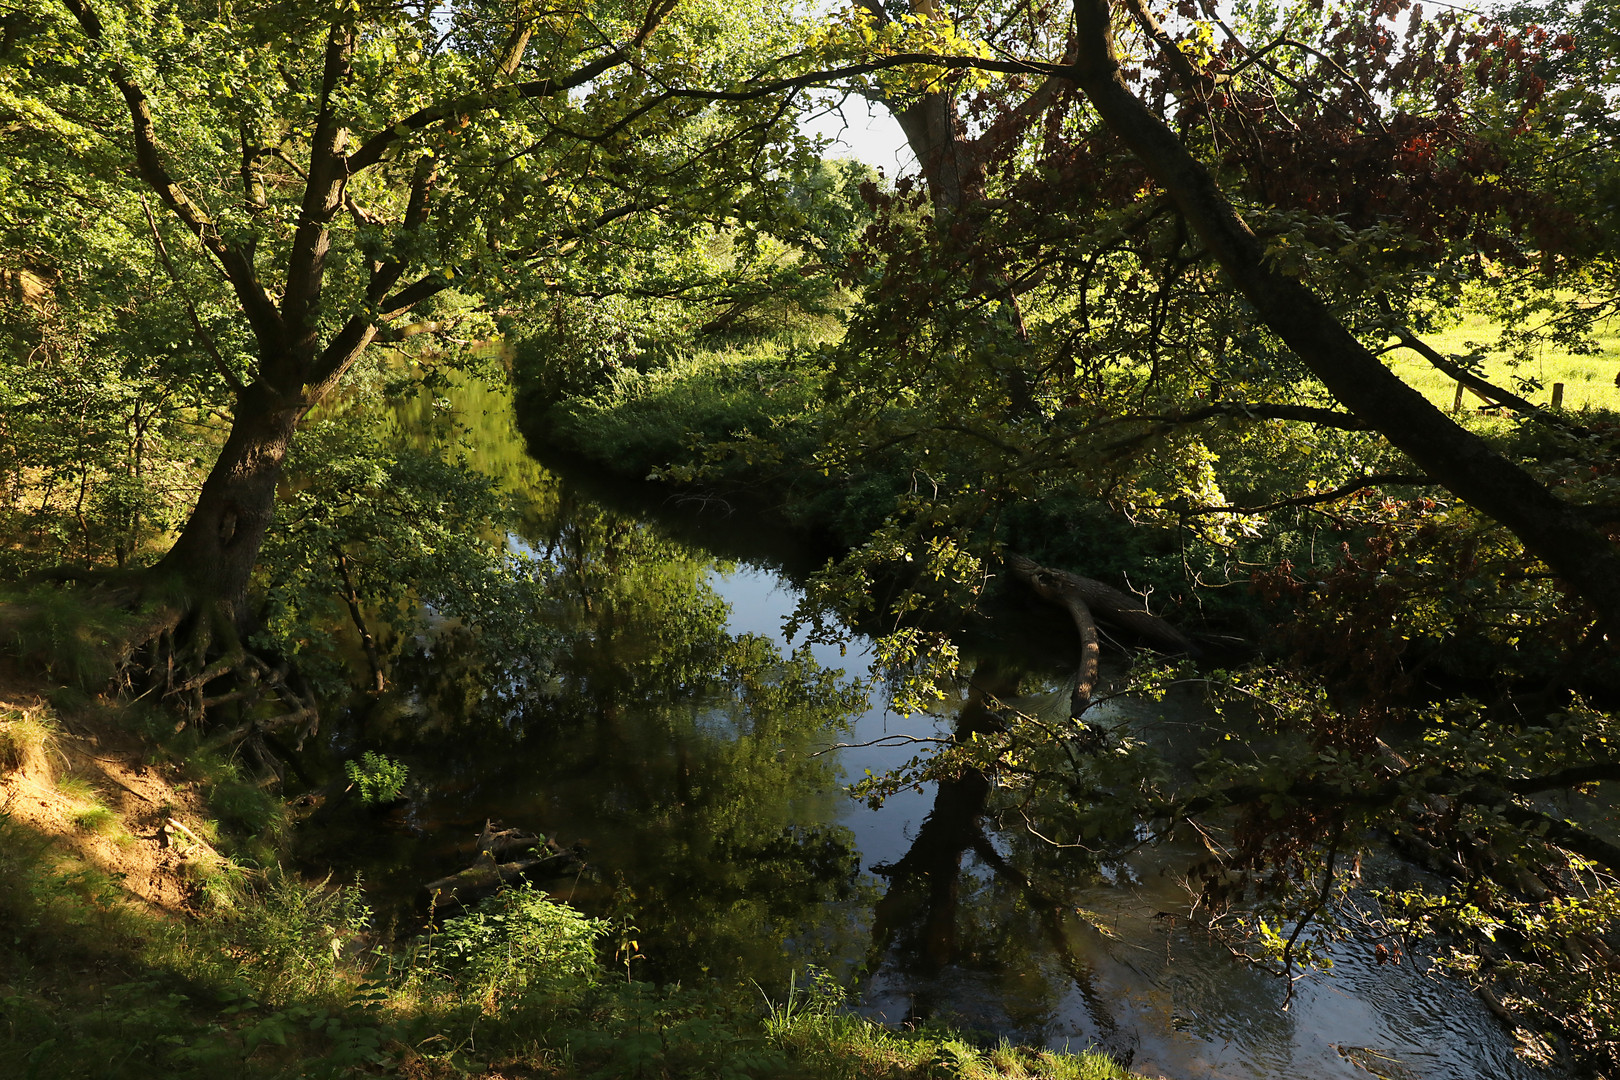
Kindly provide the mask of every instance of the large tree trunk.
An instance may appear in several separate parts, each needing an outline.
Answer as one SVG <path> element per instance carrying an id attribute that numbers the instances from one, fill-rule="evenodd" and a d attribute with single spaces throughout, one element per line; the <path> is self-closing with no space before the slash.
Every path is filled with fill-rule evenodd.
<path id="1" fill-rule="evenodd" d="M 922 172 L 931 201 L 936 211 L 948 216 L 973 205 L 982 197 L 983 175 L 977 149 L 964 138 L 957 119 L 953 93 L 948 87 L 925 92 L 912 98 L 902 108 L 890 99 L 883 102 L 901 128 Z M 890 16 L 880 0 L 856 0 L 878 26 L 889 25 Z M 940 14 L 937 0 L 910 0 L 913 12 L 929 18 Z"/>
<path id="2" fill-rule="evenodd" d="M 285 458 L 307 404 L 301 395 L 282 395 L 260 380 L 240 390 L 231 431 L 200 493 L 198 501 L 178 540 L 156 569 L 183 581 L 197 601 L 223 605 L 240 625 L 245 613 L 244 603 L 251 574 L 267 531 L 273 520 L 277 488 Z"/>
<path id="3" fill-rule="evenodd" d="M 1173 131 L 1133 94 L 1122 78 L 1111 35 L 1111 0 L 1074 0 L 1079 47 L 1073 75 L 1110 129 L 1133 150 L 1150 175 L 1165 190 L 1260 317 L 1349 410 L 1367 422 L 1462 500 L 1508 528 L 1597 611 L 1610 634 L 1620 628 L 1620 552 L 1574 508 L 1478 437 L 1458 426 L 1393 373 L 1353 336 L 1310 288 L 1267 264 L 1264 248 L 1208 171 L 1188 151 Z"/>

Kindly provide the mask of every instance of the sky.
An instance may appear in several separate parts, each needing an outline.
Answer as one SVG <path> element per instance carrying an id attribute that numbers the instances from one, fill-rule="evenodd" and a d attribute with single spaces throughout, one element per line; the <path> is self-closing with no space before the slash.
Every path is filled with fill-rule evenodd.
<path id="1" fill-rule="evenodd" d="M 834 140 L 824 152 L 828 158 L 850 157 L 879 168 L 891 178 L 914 170 L 915 162 L 899 125 L 885 109 L 858 95 L 849 95 L 837 110 L 823 109 L 806 115 L 800 122 L 800 128 L 804 133 Z"/>

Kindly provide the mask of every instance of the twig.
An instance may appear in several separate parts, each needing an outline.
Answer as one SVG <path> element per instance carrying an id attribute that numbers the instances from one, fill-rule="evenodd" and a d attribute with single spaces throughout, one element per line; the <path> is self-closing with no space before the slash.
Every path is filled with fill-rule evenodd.
<path id="1" fill-rule="evenodd" d="M 170 827 L 184 835 L 194 843 L 201 847 L 216 857 L 223 858 L 215 848 L 175 818 L 171 817 L 166 820 Z"/>
<path id="2" fill-rule="evenodd" d="M 954 739 L 942 737 L 917 737 L 895 734 L 860 743 L 836 743 L 808 755 L 814 757 L 838 750 L 843 749 L 930 743 L 952 743 Z"/>

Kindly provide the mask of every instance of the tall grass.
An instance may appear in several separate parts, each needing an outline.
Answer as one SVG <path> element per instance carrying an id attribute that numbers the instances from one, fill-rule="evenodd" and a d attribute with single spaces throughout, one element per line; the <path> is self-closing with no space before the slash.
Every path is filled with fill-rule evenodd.
<path id="1" fill-rule="evenodd" d="M 849 1011 L 843 989 L 824 972 L 812 972 L 802 986 L 794 974 L 786 998 L 778 1003 L 766 999 L 766 1014 L 761 1025 L 768 1041 L 797 1061 L 813 1068 L 818 1076 L 855 1080 L 876 1076 L 914 1075 L 956 1077 L 962 1080 L 992 1080 L 1037 1077 L 1047 1080 L 1127 1080 L 1132 1074 L 1100 1052 L 1060 1053 L 1014 1045 L 1003 1039 L 993 1047 L 981 1047 L 945 1028 L 898 1031 L 887 1029 Z"/>
<path id="2" fill-rule="evenodd" d="M 0 705 L 0 773 L 23 769 L 43 759 L 55 728 L 44 711 L 5 705 Z"/>

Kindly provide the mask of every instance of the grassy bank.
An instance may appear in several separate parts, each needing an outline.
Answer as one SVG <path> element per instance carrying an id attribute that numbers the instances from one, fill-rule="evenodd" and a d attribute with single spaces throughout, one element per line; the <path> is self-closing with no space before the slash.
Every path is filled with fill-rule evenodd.
<path id="1" fill-rule="evenodd" d="M 242 806 L 241 778 L 204 748 L 152 737 L 154 716 L 81 700 L 59 708 L 38 697 L 42 687 L 13 678 L 0 688 L 0 926 L 0 1076 L 41 1078 L 370 1076 L 631 1077 L 973 1078 L 1024 1077 L 1090 1080 L 1129 1076 L 1104 1057 L 981 1045 L 945 1030 L 890 1031 L 848 1013 L 836 989 L 816 984 L 769 1003 L 753 987 L 659 986 L 627 978 L 618 960 L 635 947 L 615 928 L 525 889 L 511 890 L 421 936 L 391 939 L 376 934 L 358 890 L 329 881 L 301 881 L 278 866 L 275 838 L 290 825 L 284 812 L 231 818 L 221 809 Z"/>
<path id="2" fill-rule="evenodd" d="M 626 370 L 588 390 L 560 398 L 547 396 L 543 373 L 517 367 L 516 420 L 537 452 L 558 451 L 591 468 L 629 481 L 656 481 L 648 486 L 659 501 L 672 492 L 696 493 L 701 504 L 743 508 L 809 539 L 825 555 L 843 553 L 868 541 L 902 502 L 930 478 L 947 487 L 947 478 L 974 475 L 982 463 L 960 458 L 950 447 L 901 438 L 861 454 L 857 464 L 829 469 L 812 464 L 841 420 L 826 413 L 820 389 L 825 374 L 813 354 L 768 346 L 692 353 L 647 371 Z M 1035 557 L 1088 567 L 1093 574 L 1150 574 L 1153 563 L 1166 558 L 1165 581 L 1181 578 L 1179 554 L 1173 536 L 1132 522 L 1095 499 L 1058 493 L 1010 507 L 985 505 L 985 527 L 997 531 L 1004 542 Z"/>

